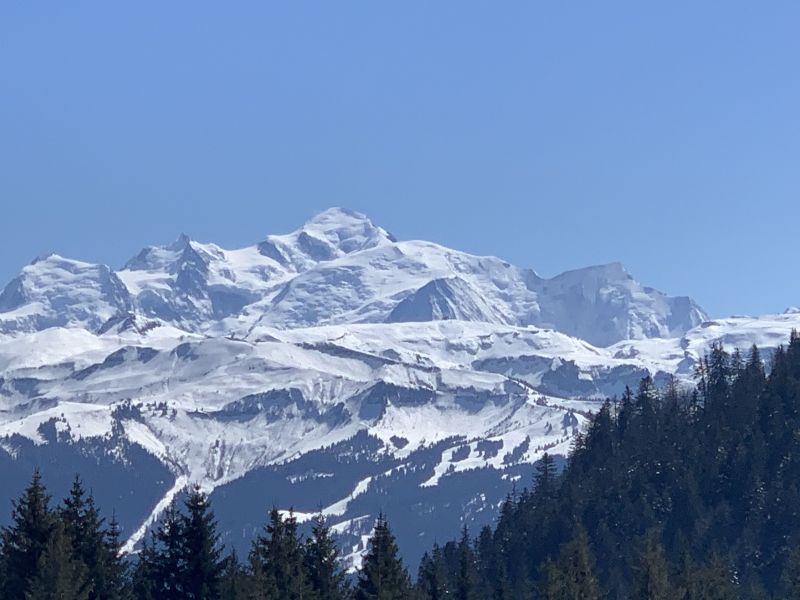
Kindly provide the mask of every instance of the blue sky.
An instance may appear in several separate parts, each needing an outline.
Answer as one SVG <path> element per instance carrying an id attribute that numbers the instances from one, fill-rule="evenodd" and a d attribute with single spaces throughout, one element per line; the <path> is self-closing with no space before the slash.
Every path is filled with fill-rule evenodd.
<path id="1" fill-rule="evenodd" d="M 691 294 L 714 315 L 774 312 L 800 303 L 797 230 L 800 214 L 800 3 L 794 2 L 339 2 L 86 2 L 2 3 L 0 16 L 0 280 L 6 281 L 35 256 L 48 251 L 118 266 L 145 245 L 170 242 L 181 232 L 228 247 L 249 245 L 268 233 L 289 232 L 316 211 L 336 204 L 363 211 L 400 238 L 425 238 L 477 254 L 494 254 L 547 275 L 585 265 L 620 260 L 642 282 L 675 294 Z"/>

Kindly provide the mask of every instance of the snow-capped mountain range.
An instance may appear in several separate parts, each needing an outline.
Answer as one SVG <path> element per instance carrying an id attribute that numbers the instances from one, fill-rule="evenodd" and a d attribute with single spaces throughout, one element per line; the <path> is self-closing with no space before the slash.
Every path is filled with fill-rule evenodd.
<path id="1" fill-rule="evenodd" d="M 245 545 L 271 505 L 295 509 L 301 519 L 319 509 L 330 517 L 355 562 L 378 510 L 404 521 L 399 540 L 412 562 L 434 538 L 452 538 L 463 514 L 469 523 L 487 523 L 513 485 L 525 485 L 533 463 L 545 451 L 563 455 L 598 399 L 635 385 L 644 374 L 690 381 L 696 363 L 710 345 L 777 347 L 800 322 L 797 310 L 780 315 L 711 320 L 691 298 L 672 297 L 636 282 L 619 263 L 579 269 L 548 279 L 494 257 L 478 257 L 424 241 L 399 241 L 362 214 L 331 208 L 288 235 L 270 235 L 255 245 L 233 251 L 182 236 L 172 244 L 144 249 L 119 270 L 51 255 L 34 260 L 0 292 L 0 458 L 9 496 L 16 493 L 37 463 L 57 488 L 81 470 L 103 505 L 115 508 L 134 546 L 153 518 L 192 481 L 210 491 L 229 544 Z"/>

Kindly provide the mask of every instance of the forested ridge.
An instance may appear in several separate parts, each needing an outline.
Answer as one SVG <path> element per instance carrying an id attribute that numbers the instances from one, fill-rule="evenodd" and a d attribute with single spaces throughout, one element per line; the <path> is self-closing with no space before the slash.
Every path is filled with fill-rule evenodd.
<path id="1" fill-rule="evenodd" d="M 421 562 L 418 585 L 423 598 L 499 599 L 538 598 L 552 600 L 609 598 L 710 600 L 780 598 L 800 599 L 800 337 L 793 331 L 788 346 L 777 350 L 766 369 L 755 346 L 745 355 L 714 346 L 696 371 L 696 388 L 684 391 L 674 383 L 659 391 L 649 377 L 643 380 L 636 392 L 627 391 L 622 398 L 605 402 L 584 433 L 578 436 L 564 471 L 558 475 L 550 456 L 539 462 L 532 487 L 506 500 L 496 527 L 483 529 L 473 540 L 464 530 L 461 540 L 435 547 Z"/>
<path id="2" fill-rule="evenodd" d="M 800 336 L 793 332 L 788 345 L 777 350 L 766 368 L 756 347 L 744 354 L 713 347 L 697 371 L 695 389 L 681 389 L 675 382 L 659 390 L 649 377 L 620 398 L 605 402 L 576 441 L 564 471 L 558 474 L 553 458 L 547 455 L 538 463 L 533 483 L 506 499 L 496 524 L 474 534 L 465 528 L 458 539 L 434 547 L 424 556 L 412 584 L 386 518 L 378 520 L 360 571 L 352 577 L 344 573 L 333 534 L 320 515 L 308 536 L 300 535 L 296 518 L 273 509 L 246 557 L 224 552 L 208 498 L 198 489 L 191 490 L 182 505 L 170 507 L 133 557 L 120 554 L 120 531 L 112 516 L 107 523 L 78 478 L 67 498 L 54 506 L 38 473 L 13 505 L 12 524 L 3 530 L 0 548 L 0 600 L 220 600 L 361 600 L 650 599 L 655 600 L 800 599 Z"/>

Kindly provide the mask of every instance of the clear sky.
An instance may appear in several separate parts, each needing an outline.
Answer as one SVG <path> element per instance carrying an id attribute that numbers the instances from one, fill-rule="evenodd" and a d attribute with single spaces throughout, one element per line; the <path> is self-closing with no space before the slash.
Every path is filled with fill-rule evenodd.
<path id="1" fill-rule="evenodd" d="M 170 242 L 181 232 L 228 247 L 251 245 L 266 234 L 291 231 L 316 211 L 336 204 L 361 210 L 402 239 L 423 238 L 475 253 L 497 255 L 548 276 L 567 269 L 619 259 L 638 280 L 671 293 L 692 295 L 714 315 L 775 312 L 800 303 L 800 5 L 797 1 L 525 2 L 306 2 L 284 2 L 2 2 L 0 12 L 0 278 L 5 283 L 36 255 L 47 252 L 119 266 L 144 245 Z"/>

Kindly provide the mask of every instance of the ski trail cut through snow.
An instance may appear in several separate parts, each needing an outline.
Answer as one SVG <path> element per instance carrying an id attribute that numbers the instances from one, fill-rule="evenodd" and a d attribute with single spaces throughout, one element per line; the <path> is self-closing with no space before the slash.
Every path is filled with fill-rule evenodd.
<path id="1" fill-rule="evenodd" d="M 174 485 L 162 498 L 156 505 L 153 510 L 138 529 L 129 537 L 121 549 L 121 554 L 128 554 L 133 552 L 135 547 L 144 537 L 151 525 L 155 523 L 163 512 L 170 504 L 181 490 L 183 490 L 188 484 L 188 477 L 185 475 L 181 475 L 176 480 Z"/>
<path id="2" fill-rule="evenodd" d="M 345 514 L 350 503 L 357 497 L 366 492 L 373 478 L 372 476 L 369 476 L 358 482 L 351 494 L 329 506 L 322 511 L 323 516 L 328 517 L 337 517 Z"/>

